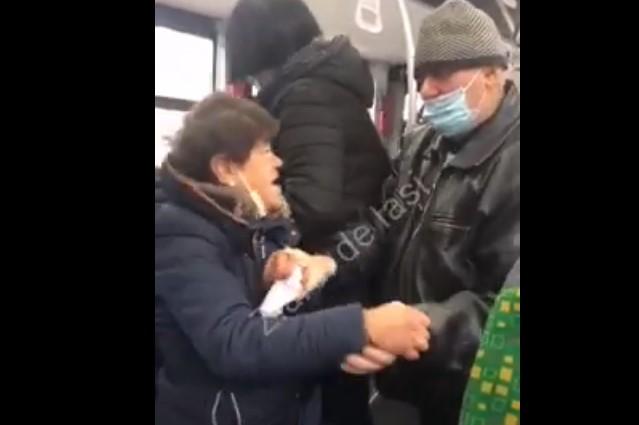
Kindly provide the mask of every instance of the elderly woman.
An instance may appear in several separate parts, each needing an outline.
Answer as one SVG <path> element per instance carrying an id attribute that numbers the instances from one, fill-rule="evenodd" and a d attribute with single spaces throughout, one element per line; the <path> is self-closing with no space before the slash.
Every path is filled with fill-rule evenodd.
<path id="1" fill-rule="evenodd" d="M 161 168 L 159 185 L 164 199 L 156 208 L 155 243 L 156 344 L 163 360 L 157 383 L 156 424 L 177 425 L 319 425 L 321 417 L 315 379 L 340 367 L 352 373 L 371 372 L 391 363 L 397 354 L 415 360 L 428 344 L 428 318 L 418 311 L 399 303 L 393 303 L 366 310 L 356 303 L 306 314 L 292 315 L 274 322 L 260 316 L 259 307 L 271 283 L 277 279 L 289 277 L 294 265 L 305 266 L 306 290 L 327 277 L 333 264 L 327 257 L 311 257 L 303 253 L 291 255 L 284 249 L 295 237 L 288 219 L 288 209 L 277 183 L 282 162 L 271 150 L 269 142 L 279 125 L 266 111 L 252 102 L 223 95 L 212 95 L 197 105 L 186 117 L 169 156 Z"/>

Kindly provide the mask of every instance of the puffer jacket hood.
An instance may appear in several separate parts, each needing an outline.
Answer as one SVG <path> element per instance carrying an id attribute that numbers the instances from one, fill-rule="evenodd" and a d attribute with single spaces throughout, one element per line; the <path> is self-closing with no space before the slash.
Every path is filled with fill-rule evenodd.
<path id="1" fill-rule="evenodd" d="M 315 78 L 328 80 L 346 89 L 355 95 L 367 108 L 372 105 L 374 94 L 374 84 L 366 63 L 359 53 L 346 36 L 338 36 L 330 40 L 318 38 L 292 56 L 283 67 L 279 69 L 271 83 L 266 85 L 259 94 L 260 103 L 267 105 L 273 101 L 273 97 L 280 92 L 282 88 L 301 78 Z"/>
<path id="2" fill-rule="evenodd" d="M 162 165 L 162 172 L 170 183 L 181 187 L 181 193 L 188 194 L 203 207 L 228 217 L 238 223 L 246 225 L 261 219 L 258 207 L 247 191 L 241 187 L 229 187 L 210 183 L 198 182 L 177 171 L 167 159 Z M 280 208 L 269 214 L 269 219 L 290 219 L 290 209 L 286 200 L 282 196 Z M 156 181 L 156 204 L 158 198 Z"/>

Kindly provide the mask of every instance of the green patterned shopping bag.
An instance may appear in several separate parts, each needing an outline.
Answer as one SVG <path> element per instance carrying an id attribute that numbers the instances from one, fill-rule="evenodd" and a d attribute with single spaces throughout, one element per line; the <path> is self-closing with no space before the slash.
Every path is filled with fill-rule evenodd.
<path id="1" fill-rule="evenodd" d="M 489 314 L 478 352 L 472 369 L 463 404 L 460 425 L 520 425 L 520 288 L 510 288 L 502 290 L 497 298 L 493 308 Z"/>

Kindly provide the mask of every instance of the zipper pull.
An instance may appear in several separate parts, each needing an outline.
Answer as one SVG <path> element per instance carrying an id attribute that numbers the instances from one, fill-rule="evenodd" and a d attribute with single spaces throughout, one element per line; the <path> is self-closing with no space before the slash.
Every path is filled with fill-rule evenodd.
<path id="1" fill-rule="evenodd" d="M 265 241 L 265 237 L 262 235 L 260 238 L 259 242 L 261 251 L 262 260 L 266 260 L 266 252 Z"/>

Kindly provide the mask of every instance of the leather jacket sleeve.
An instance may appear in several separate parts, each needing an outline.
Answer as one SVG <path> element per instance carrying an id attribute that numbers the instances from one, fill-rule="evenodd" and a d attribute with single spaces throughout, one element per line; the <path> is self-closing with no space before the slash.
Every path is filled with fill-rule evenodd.
<path id="1" fill-rule="evenodd" d="M 484 193 L 480 207 L 482 217 L 472 250 L 473 254 L 472 258 L 481 288 L 491 288 L 495 293 L 499 292 L 507 275 L 519 257 L 520 253 L 520 184 L 519 161 L 520 157 L 519 144 L 515 144 L 503 152 L 502 160 L 497 166 Z M 503 182 L 510 182 L 505 191 Z"/>
<path id="2" fill-rule="evenodd" d="M 383 267 L 388 265 L 382 260 L 388 257 L 390 224 L 382 211 L 369 209 L 358 222 L 349 224 L 341 231 L 332 237 L 333 245 L 327 254 L 333 257 L 338 265 L 338 278 L 333 282 L 361 282 L 361 284 L 369 283 L 372 277 L 383 271 Z M 422 140 L 429 130 L 428 126 L 421 126 L 419 129 L 405 137 L 410 139 L 409 148 L 404 151 L 392 163 L 392 171 L 383 184 L 381 190 L 382 205 L 394 195 L 400 185 L 400 174 L 409 175 L 408 170 L 416 154 L 416 150 L 427 146 L 416 142 Z"/>
<path id="3" fill-rule="evenodd" d="M 504 284 L 504 288 L 520 288 L 520 260 L 519 258 L 509 273 Z"/>
<path id="4" fill-rule="evenodd" d="M 495 167 L 490 183 L 487 187 L 481 202 L 480 210 L 483 216 L 470 253 L 470 259 L 474 264 L 477 282 L 470 287 L 482 289 L 475 291 L 461 291 L 444 301 L 436 303 L 426 303 L 417 305 L 431 318 L 431 347 L 422 357 L 420 361 L 424 367 L 436 367 L 441 371 L 466 371 L 472 363 L 489 310 L 502 287 L 507 276 L 519 258 L 520 212 L 519 149 L 514 148 L 503 155 L 514 155 L 509 161 L 503 161 Z M 504 181 L 511 182 L 505 191 L 503 185 Z"/>
<path id="5" fill-rule="evenodd" d="M 494 300 L 494 294 L 482 297 L 470 290 L 457 293 L 442 303 L 423 303 L 414 306 L 426 313 L 432 321 L 430 329 L 431 337 L 429 350 L 419 359 L 420 367 L 433 368 L 441 372 L 464 372 L 472 362 L 480 339 L 483 325 L 491 305 Z"/>
<path id="6" fill-rule="evenodd" d="M 332 236 L 332 247 L 325 253 L 333 258 L 338 265 L 337 276 L 329 290 L 335 290 L 334 286 L 339 285 L 339 282 L 346 282 L 350 284 L 357 282 L 362 285 L 369 284 L 372 277 L 381 272 L 386 264 L 383 260 L 389 248 L 389 226 L 387 221 L 379 210 L 366 210 L 359 221 L 348 224 L 343 230 Z M 397 185 L 397 174 L 391 174 L 384 183 L 382 189 L 382 199 L 386 200 L 391 196 Z"/>
<path id="7" fill-rule="evenodd" d="M 447 409 L 451 405 L 458 405 L 456 398 L 462 394 L 468 378 L 469 370 L 472 364 L 479 342 L 484 321 L 489 311 L 490 300 L 482 298 L 469 290 L 457 293 L 442 303 L 425 303 L 413 305 L 428 314 L 431 320 L 429 349 L 417 361 L 410 361 L 400 358 L 392 365 L 376 376 L 376 384 L 385 397 L 410 403 L 421 407 L 423 411 L 433 412 Z"/>

